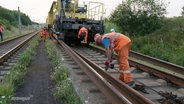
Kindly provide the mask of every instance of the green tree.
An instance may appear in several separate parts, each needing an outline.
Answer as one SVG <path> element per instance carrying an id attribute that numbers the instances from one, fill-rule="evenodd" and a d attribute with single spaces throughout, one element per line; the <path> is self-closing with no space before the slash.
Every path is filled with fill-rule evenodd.
<path id="1" fill-rule="evenodd" d="M 143 35 L 148 34 L 161 27 L 163 17 L 166 12 L 166 5 L 162 2 L 159 0 L 125 0 L 120 4 L 119 4 L 117 8 L 111 13 L 110 20 L 118 26 L 119 26 L 122 31 L 127 33 L 130 35 Z"/>
<path id="2" fill-rule="evenodd" d="M 14 26 L 17 26 L 18 22 L 18 11 L 13 10 L 15 11 L 9 10 L 0 6 L 0 20 L 3 20 L 4 21 L 5 19 L 6 23 L 9 23 Z M 22 25 L 28 25 L 32 24 L 31 20 L 30 19 L 26 14 L 22 13 L 21 14 Z"/>
<path id="3" fill-rule="evenodd" d="M 26 25 L 26 26 L 30 24 L 32 24 L 32 23 L 29 17 L 25 14 L 21 13 L 21 20 L 22 24 Z"/>

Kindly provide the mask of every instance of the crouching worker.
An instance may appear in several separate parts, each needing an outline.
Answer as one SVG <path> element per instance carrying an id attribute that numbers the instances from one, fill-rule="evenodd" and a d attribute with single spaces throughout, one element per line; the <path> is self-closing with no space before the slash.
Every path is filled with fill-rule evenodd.
<path id="1" fill-rule="evenodd" d="M 47 27 L 45 27 L 41 29 L 41 38 L 45 41 L 47 35 L 46 28 Z"/>
<path id="2" fill-rule="evenodd" d="M 94 38 L 96 44 L 99 45 L 103 45 L 106 49 L 106 53 L 107 59 L 104 63 L 105 65 L 109 64 L 110 65 L 112 61 L 112 57 L 114 53 L 113 50 L 117 53 L 118 57 L 117 55 L 118 59 L 117 59 L 119 66 L 119 71 L 120 69 L 119 73 L 120 73 L 119 79 L 128 85 L 131 86 L 135 83 L 134 82 L 132 78 L 132 73 L 131 75 L 130 67 L 128 61 L 129 53 L 131 46 L 131 40 L 126 36 L 122 34 L 114 32 L 110 32 L 112 33 L 103 34 L 105 35 L 96 34 Z"/>
<path id="3" fill-rule="evenodd" d="M 80 28 L 80 29 L 78 33 L 78 38 L 80 41 L 84 40 L 87 45 L 88 34 L 88 30 L 84 27 Z"/>

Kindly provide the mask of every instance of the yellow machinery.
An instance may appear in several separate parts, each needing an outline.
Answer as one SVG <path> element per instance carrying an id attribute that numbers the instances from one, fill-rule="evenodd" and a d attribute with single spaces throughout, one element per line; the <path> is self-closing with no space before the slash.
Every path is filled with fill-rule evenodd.
<path id="1" fill-rule="evenodd" d="M 77 3 L 80 1 L 76 0 L 56 0 L 58 1 L 53 1 L 49 13 L 48 11 L 48 16 L 46 22 L 48 26 L 48 28 L 53 28 L 55 32 L 62 34 L 64 38 L 63 39 L 67 44 L 76 43 L 80 42 L 77 37 L 78 32 L 81 26 L 82 27 L 86 27 L 88 30 L 88 43 L 95 41 L 93 40 L 94 36 L 96 33 L 100 33 L 103 34 L 104 30 L 104 26 L 103 22 L 104 18 L 104 7 L 103 3 L 95 2 L 89 2 L 87 6 L 84 2 L 82 6 L 81 6 Z"/>

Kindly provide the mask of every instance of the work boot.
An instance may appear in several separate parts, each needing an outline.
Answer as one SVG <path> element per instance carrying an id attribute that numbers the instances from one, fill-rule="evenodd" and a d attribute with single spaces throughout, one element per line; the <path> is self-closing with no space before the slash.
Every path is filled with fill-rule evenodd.
<path id="1" fill-rule="evenodd" d="M 135 82 L 133 81 L 126 83 L 128 86 L 132 87 L 133 86 Z"/>

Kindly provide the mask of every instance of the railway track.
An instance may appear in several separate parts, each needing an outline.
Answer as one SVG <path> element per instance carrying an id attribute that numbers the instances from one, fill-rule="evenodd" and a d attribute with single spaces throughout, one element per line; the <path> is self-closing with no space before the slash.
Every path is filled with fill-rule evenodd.
<path id="1" fill-rule="evenodd" d="M 147 59 L 145 59 L 140 56 L 134 56 L 131 52 L 131 57 L 129 61 L 131 66 L 133 66 L 131 68 L 134 80 L 136 82 L 133 87 L 134 88 L 130 87 L 118 80 L 118 70 L 111 70 L 105 71 L 104 68 L 103 61 L 106 59 L 104 55 L 104 50 L 90 47 L 73 47 L 73 50 L 62 42 L 60 42 L 60 44 L 70 58 L 69 60 L 74 60 L 71 65 L 77 64 L 81 68 L 83 72 L 81 72 L 82 76 L 85 72 L 90 79 L 107 98 L 111 103 L 119 104 L 121 103 L 132 104 L 130 103 L 137 104 L 150 104 L 154 103 L 159 104 L 183 104 L 184 102 L 183 76 L 182 73 L 182 67 L 180 67 L 176 65 L 171 64 L 173 68 L 168 68 L 165 62 L 163 66 L 158 62 L 153 62 L 153 60 L 146 56 Z M 115 69 L 118 69 L 118 65 L 115 65 Z M 146 62 L 143 61 L 145 60 Z"/>
<path id="2" fill-rule="evenodd" d="M 142 59 L 141 54 L 137 53 L 136 54 L 136 55 L 139 54 L 139 57 L 136 57 L 139 59 L 135 59 L 134 53 L 132 54 L 131 52 L 131 56 L 129 60 L 131 67 L 134 80 L 137 83 L 134 85 L 142 85 L 140 86 L 134 86 L 134 88 L 138 90 L 141 94 L 148 98 L 155 103 L 161 103 L 161 102 L 165 104 L 171 103 L 176 104 L 183 104 L 184 102 L 184 94 L 183 90 L 184 78 L 182 67 L 166 62 L 150 57 L 146 56 L 146 62 L 143 62 L 145 57 L 144 54 Z M 96 51 L 96 55 L 100 53 L 105 54 L 104 50 L 99 48 L 97 49 L 93 47 L 90 47 L 90 49 L 92 49 Z M 108 70 L 109 73 L 117 78 L 118 78 L 118 71 L 116 70 Z M 95 63 L 99 65 L 103 68 L 104 68 L 103 61 L 104 59 L 99 59 L 97 60 L 100 61 Z M 82 54 L 86 54 L 88 55 L 85 57 L 89 57 L 89 56 L 93 57 L 94 56 L 86 53 L 90 52 L 88 51 L 84 51 L 86 52 L 81 52 Z M 167 65 L 165 64 L 168 64 L 168 66 L 173 66 L 167 69 L 166 70 Z M 161 63 L 157 62 L 152 62 L 157 60 L 162 62 Z M 114 67 L 118 69 L 119 66 Z M 142 61 L 139 60 L 141 59 Z M 175 68 L 173 67 L 176 66 Z M 174 68 L 173 70 L 171 69 Z"/>
<path id="3" fill-rule="evenodd" d="M 23 50 L 27 47 L 27 43 L 35 36 L 37 36 L 35 35 L 39 33 L 36 31 L 34 32 L 32 32 L 19 37 L 14 38 L 0 43 L 0 50 L 1 48 L 0 53 L 0 82 L 1 82 L 6 74 L 8 74 L 11 69 L 18 61 L 20 57 L 23 52 Z"/>

